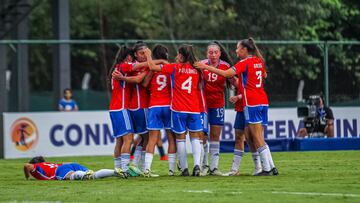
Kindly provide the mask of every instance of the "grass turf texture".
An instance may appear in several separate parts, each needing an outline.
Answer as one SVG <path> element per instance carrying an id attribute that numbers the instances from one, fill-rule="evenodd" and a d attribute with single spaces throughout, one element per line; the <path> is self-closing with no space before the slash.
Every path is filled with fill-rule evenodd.
<path id="1" fill-rule="evenodd" d="M 19 202 L 28 201 L 95 202 L 182 202 L 250 202 L 324 202 L 328 203 L 335 202 L 360 202 L 360 151 L 333 151 L 329 152 L 287 152 L 273 153 L 274 160 L 280 173 L 279 177 L 256 177 L 250 176 L 253 169 L 251 156 L 248 152 L 243 159 L 241 169 L 241 177 L 167 177 L 167 161 L 160 161 L 158 156 L 154 156 L 153 170 L 160 174 L 160 178 L 130 178 L 126 180 L 117 178 L 112 178 L 93 181 L 39 181 L 31 180 L 27 182 L 24 178 L 22 168 L 25 159 L 7 160 L 0 160 L 0 201 L 15 201 Z M 55 162 L 77 162 L 95 170 L 114 167 L 112 157 L 65 157 L 63 158 L 49 158 L 48 161 Z M 220 163 L 220 168 L 223 172 L 227 172 L 232 162 L 232 154 L 221 154 Z M 189 167 L 193 164 L 189 155 Z"/>

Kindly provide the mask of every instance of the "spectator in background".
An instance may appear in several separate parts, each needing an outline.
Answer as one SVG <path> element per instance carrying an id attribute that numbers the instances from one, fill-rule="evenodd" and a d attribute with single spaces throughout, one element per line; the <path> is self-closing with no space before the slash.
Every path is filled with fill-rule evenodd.
<path id="1" fill-rule="evenodd" d="M 307 132 L 310 131 L 306 128 L 300 128 L 298 134 L 299 137 L 324 137 L 333 138 L 334 136 L 334 118 L 332 110 L 328 107 L 324 105 L 324 99 L 322 95 L 320 95 L 320 104 L 317 110 L 317 119 L 314 119 L 313 122 L 316 122 L 311 125 L 312 127 L 312 132 Z"/>
<path id="2" fill-rule="evenodd" d="M 58 104 L 59 111 L 79 111 L 78 106 L 75 100 L 72 99 L 72 90 L 70 88 L 66 88 L 64 91 L 64 98 L 62 98 L 59 102 L 59 106 Z"/>

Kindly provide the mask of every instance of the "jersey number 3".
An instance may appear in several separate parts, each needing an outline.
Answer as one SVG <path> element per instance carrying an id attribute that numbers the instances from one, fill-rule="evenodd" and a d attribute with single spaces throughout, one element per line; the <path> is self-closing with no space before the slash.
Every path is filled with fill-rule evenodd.
<path id="1" fill-rule="evenodd" d="M 256 71 L 255 73 L 259 82 L 256 84 L 256 87 L 259 88 L 262 86 L 262 71 Z"/>
<path id="2" fill-rule="evenodd" d="M 188 93 L 191 94 L 192 81 L 192 77 L 190 76 L 189 78 L 182 83 L 181 88 L 183 90 L 187 90 Z"/>

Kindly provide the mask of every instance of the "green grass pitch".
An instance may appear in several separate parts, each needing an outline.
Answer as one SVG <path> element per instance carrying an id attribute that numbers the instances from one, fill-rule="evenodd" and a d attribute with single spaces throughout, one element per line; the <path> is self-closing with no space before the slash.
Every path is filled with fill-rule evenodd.
<path id="1" fill-rule="evenodd" d="M 237 177 L 167 177 L 167 161 L 159 161 L 159 157 L 154 157 L 153 170 L 160 174 L 160 178 L 130 178 L 126 180 L 117 178 L 112 178 L 93 181 L 38 181 L 32 180 L 26 181 L 23 175 L 22 164 L 27 160 L 23 159 L 9 160 L 0 160 L 0 202 L 99 202 L 116 202 L 120 203 L 141 202 L 179 202 L 183 203 L 188 202 L 206 203 L 215 202 L 262 202 L 323 202 L 327 203 L 338 202 L 360 202 L 360 151 L 325 151 L 323 152 L 285 152 L 273 153 L 274 160 L 280 173 L 279 177 L 256 177 L 250 176 L 253 168 L 250 154 L 246 154 L 243 160 L 241 168 L 241 176 Z M 48 161 L 55 162 L 77 162 L 94 170 L 113 167 L 113 161 L 111 157 L 93 157 L 77 157 L 49 158 Z M 233 154 L 221 154 L 220 162 L 221 170 L 225 173 L 230 167 Z M 191 155 L 189 157 L 189 165 L 192 165 Z"/>

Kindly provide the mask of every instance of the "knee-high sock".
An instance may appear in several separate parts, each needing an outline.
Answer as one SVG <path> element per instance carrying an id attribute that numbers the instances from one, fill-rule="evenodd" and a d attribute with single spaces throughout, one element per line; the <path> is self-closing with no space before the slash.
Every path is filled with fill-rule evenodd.
<path id="1" fill-rule="evenodd" d="M 200 164 L 202 164 L 204 160 L 204 155 L 205 153 L 203 144 L 203 140 L 199 140 L 200 144 Z M 203 165 L 199 165 L 200 167 Z"/>
<path id="2" fill-rule="evenodd" d="M 258 170 L 262 168 L 261 163 L 260 157 L 258 152 L 253 152 L 252 155 L 253 162 L 255 167 L 255 170 Z"/>
<path id="3" fill-rule="evenodd" d="M 269 146 L 267 144 L 267 147 L 269 150 L 268 156 L 269 160 L 270 167 L 271 169 L 275 168 L 275 167 L 272 157 Z"/>
<path id="4" fill-rule="evenodd" d="M 93 179 L 97 179 L 104 178 L 114 176 L 116 175 L 114 170 L 108 169 L 101 169 L 95 172 L 93 177 L 95 178 Z"/>
<path id="5" fill-rule="evenodd" d="M 201 152 L 201 148 L 202 148 L 200 144 L 200 140 L 197 138 L 191 138 L 191 142 L 193 155 L 194 163 L 194 168 L 196 165 L 200 166 Z"/>
<path id="6" fill-rule="evenodd" d="M 146 153 L 144 157 L 145 157 L 144 162 L 143 169 L 144 171 L 149 170 L 151 170 L 151 166 L 153 159 L 153 154 L 151 153 Z"/>
<path id="7" fill-rule="evenodd" d="M 210 170 L 215 170 L 213 169 L 218 168 L 219 159 L 220 143 L 218 142 L 210 142 L 210 147 L 211 161 Z"/>
<path id="8" fill-rule="evenodd" d="M 130 158 L 130 154 L 128 153 L 123 153 L 121 156 L 121 169 L 125 172 L 127 172 L 129 169 Z"/>
<path id="9" fill-rule="evenodd" d="M 166 155 L 164 150 L 163 146 L 158 146 L 158 149 L 160 157 L 162 157 Z"/>
<path id="10" fill-rule="evenodd" d="M 168 154 L 168 158 L 169 170 L 170 170 L 174 172 L 175 172 L 176 158 L 176 154 L 174 153 L 170 153 Z"/>
<path id="11" fill-rule="evenodd" d="M 177 139 L 176 142 L 177 148 L 177 152 L 180 164 L 181 170 L 185 170 L 183 169 L 188 168 L 187 158 L 186 145 L 186 140 L 181 140 Z"/>
<path id="12" fill-rule="evenodd" d="M 134 166 L 138 167 L 141 159 L 142 147 L 143 146 L 137 146 L 134 153 L 134 158 L 133 162 L 132 162 Z"/>
<path id="13" fill-rule="evenodd" d="M 269 158 L 270 151 L 268 147 L 266 146 L 268 145 L 265 145 L 257 149 L 257 150 L 259 153 L 261 161 L 263 171 L 269 171 L 271 170 Z"/>
<path id="14" fill-rule="evenodd" d="M 142 170 L 145 171 L 145 159 L 146 151 L 145 150 L 141 152 L 141 160 Z"/>
<path id="15" fill-rule="evenodd" d="M 121 156 L 114 158 L 114 168 L 121 168 Z"/>
<path id="16" fill-rule="evenodd" d="M 241 150 L 234 149 L 234 154 L 232 166 L 231 170 L 234 171 L 236 171 L 240 169 L 241 162 L 244 152 L 245 151 Z"/>
<path id="17" fill-rule="evenodd" d="M 86 173 L 87 172 L 81 171 L 75 171 L 72 175 L 71 173 L 70 180 L 81 180 Z"/>
<path id="18" fill-rule="evenodd" d="M 203 166 L 208 166 L 209 164 L 209 160 L 208 162 L 209 156 L 209 144 L 207 141 L 206 144 L 202 145 L 204 146 L 204 154 L 203 163 L 202 161 Z"/>

